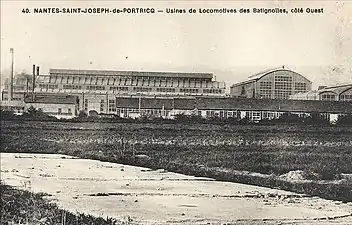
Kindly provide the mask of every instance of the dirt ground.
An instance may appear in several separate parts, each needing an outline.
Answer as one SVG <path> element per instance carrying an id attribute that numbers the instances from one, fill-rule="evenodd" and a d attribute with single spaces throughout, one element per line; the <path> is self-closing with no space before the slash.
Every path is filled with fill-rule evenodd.
<path id="1" fill-rule="evenodd" d="M 1 153 L 1 180 L 7 184 L 36 192 L 44 192 L 50 194 L 50 198 L 60 206 L 73 212 L 83 212 L 98 216 L 110 216 L 134 224 L 259 224 L 352 224 L 352 203 L 342 203 L 285 191 L 235 183 L 214 181 L 208 178 L 193 177 L 169 172 L 162 170 L 152 170 L 145 168 L 124 165 L 76 158 L 69 156 L 57 155 L 14 153 Z"/>

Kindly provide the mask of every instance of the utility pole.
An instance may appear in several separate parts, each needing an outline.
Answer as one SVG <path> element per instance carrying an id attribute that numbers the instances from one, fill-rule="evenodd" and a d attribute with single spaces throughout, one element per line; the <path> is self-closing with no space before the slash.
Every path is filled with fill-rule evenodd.
<path id="1" fill-rule="evenodd" d="M 12 57 L 11 71 L 10 80 L 10 85 L 9 96 L 9 100 L 12 101 L 13 99 L 13 84 L 14 68 L 14 49 L 12 48 L 10 48 L 10 50 Z"/>

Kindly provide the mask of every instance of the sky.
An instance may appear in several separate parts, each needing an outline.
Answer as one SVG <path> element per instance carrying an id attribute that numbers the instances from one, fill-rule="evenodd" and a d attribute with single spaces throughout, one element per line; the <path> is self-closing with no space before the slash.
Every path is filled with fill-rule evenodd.
<path id="1" fill-rule="evenodd" d="M 33 64 L 39 65 L 43 74 L 47 74 L 50 68 L 92 69 L 196 72 L 213 72 L 217 80 L 226 82 L 227 86 L 245 79 L 252 74 L 271 68 L 284 66 L 302 74 L 313 82 L 313 88 L 322 85 L 333 85 L 352 82 L 352 16 L 352 1 L 222 1 L 177 1 L 173 2 L 159 1 L 150 2 L 146 1 L 21 1 L 2 0 L 1 8 L 1 78 L 8 77 L 11 66 L 10 48 L 15 48 L 15 73 L 26 71 L 30 73 Z M 209 8 L 234 8 L 238 10 L 242 8 L 277 8 L 285 8 L 289 11 L 293 8 L 323 8 L 323 14 L 256 14 L 252 13 L 218 14 L 167 14 L 166 8 L 190 9 Z M 34 8 L 46 8 L 49 7 L 71 8 L 76 7 L 105 7 L 109 8 L 148 7 L 164 11 L 163 13 L 147 14 L 37 14 L 33 13 Z M 23 13 L 22 9 L 30 9 L 31 13 Z"/>

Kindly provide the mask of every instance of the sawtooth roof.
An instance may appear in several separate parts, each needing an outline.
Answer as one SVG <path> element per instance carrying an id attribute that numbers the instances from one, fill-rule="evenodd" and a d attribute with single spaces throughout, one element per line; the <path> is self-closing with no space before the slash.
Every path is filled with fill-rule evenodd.
<path id="1" fill-rule="evenodd" d="M 181 78 L 205 78 L 212 79 L 213 77 L 213 73 L 201 73 L 193 72 L 195 73 L 175 72 L 161 72 L 139 71 L 124 71 L 102 70 L 88 70 L 68 69 L 50 69 L 49 73 L 52 75 L 54 74 L 75 75 L 91 75 L 100 76 L 100 75 L 104 76 L 108 75 L 109 76 L 138 76 L 142 77 L 146 76 L 151 77 L 163 77 L 168 78 L 166 77 Z"/>

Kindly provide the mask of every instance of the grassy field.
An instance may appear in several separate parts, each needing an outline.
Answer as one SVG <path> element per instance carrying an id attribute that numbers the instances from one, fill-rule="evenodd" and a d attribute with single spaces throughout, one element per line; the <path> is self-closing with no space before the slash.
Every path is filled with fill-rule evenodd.
<path id="1" fill-rule="evenodd" d="M 36 194 L 26 191 L 15 189 L 7 185 L 0 184 L 1 196 L 0 200 L 1 204 L 1 224 L 5 225 L 9 224 L 38 224 L 36 225 L 54 224 L 67 225 L 72 224 L 91 225 L 89 224 L 113 225 L 120 224 L 116 220 L 109 218 L 99 218 L 83 214 L 74 214 L 58 208 L 55 204 L 51 203 L 44 198 L 45 194 L 41 193 Z"/>
<path id="2" fill-rule="evenodd" d="M 154 169 L 160 168 L 191 175 L 211 177 L 216 179 L 278 188 L 322 197 L 335 200 L 352 201 L 352 187 L 351 182 L 340 179 L 341 173 L 352 174 L 352 127 L 282 126 L 226 126 L 199 124 L 195 125 L 169 124 L 125 124 L 93 123 L 18 122 L 2 121 L 1 141 L 2 145 L 2 152 L 62 153 L 80 157 L 149 167 Z M 314 182 L 292 182 L 278 179 L 278 176 L 294 170 L 302 170 L 307 178 Z M 245 171 L 261 173 L 270 176 L 250 176 L 246 173 L 238 173 L 238 171 Z"/>

